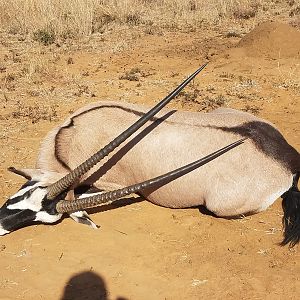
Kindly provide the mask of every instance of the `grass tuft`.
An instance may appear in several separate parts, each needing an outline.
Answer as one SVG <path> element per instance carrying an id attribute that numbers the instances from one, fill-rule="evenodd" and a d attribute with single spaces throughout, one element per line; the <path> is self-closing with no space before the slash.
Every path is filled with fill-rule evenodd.
<path id="1" fill-rule="evenodd" d="M 41 43 L 46 46 L 54 43 L 55 39 L 55 34 L 53 32 L 46 30 L 38 30 L 33 33 L 33 40 L 37 41 Z"/>

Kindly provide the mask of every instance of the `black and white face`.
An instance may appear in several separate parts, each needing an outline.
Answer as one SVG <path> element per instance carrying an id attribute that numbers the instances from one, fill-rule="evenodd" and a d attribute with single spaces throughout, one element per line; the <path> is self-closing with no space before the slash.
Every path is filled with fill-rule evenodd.
<path id="1" fill-rule="evenodd" d="M 3 235 L 20 228 L 31 224 L 35 222 L 50 223 L 57 222 L 63 215 L 56 212 L 55 205 L 56 201 L 48 201 L 46 197 L 47 189 L 42 186 L 40 182 L 29 180 L 23 185 L 19 191 L 8 199 L 0 209 L 0 235 Z"/>

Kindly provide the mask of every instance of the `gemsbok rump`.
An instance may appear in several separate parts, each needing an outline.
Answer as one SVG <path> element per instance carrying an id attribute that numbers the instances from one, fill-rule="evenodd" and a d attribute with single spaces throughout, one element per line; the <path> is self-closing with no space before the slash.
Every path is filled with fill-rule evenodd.
<path id="1" fill-rule="evenodd" d="M 282 245 L 289 244 L 293 246 L 300 241 L 300 193 L 297 186 L 300 170 L 300 155 L 271 123 L 248 113 L 231 109 L 221 108 L 208 113 L 169 110 L 164 108 L 205 66 L 204 64 L 164 99 L 150 110 L 144 106 L 121 102 L 105 101 L 91 104 L 76 111 L 61 125 L 52 130 L 42 142 L 35 169 L 20 169 L 10 168 L 11 171 L 24 177 L 28 180 L 15 195 L 9 198 L 0 210 L 0 236 L 35 222 L 52 223 L 58 221 L 66 212 L 76 221 L 96 227 L 84 210 L 88 208 L 110 203 L 132 193 L 137 193 L 155 204 L 172 208 L 182 208 L 203 205 L 217 216 L 227 217 L 255 213 L 266 210 L 278 197 L 282 196 L 284 236 Z M 86 196 L 84 191 L 92 187 L 99 191 L 91 196 Z"/>

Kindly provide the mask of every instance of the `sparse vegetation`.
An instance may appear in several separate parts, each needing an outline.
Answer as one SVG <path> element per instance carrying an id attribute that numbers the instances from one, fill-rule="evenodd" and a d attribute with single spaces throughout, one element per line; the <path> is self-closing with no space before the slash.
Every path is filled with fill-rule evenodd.
<path id="1" fill-rule="evenodd" d="M 53 32 L 46 30 L 38 30 L 33 33 L 33 38 L 34 40 L 39 42 L 46 46 L 54 43 L 55 39 L 55 34 Z"/>
<path id="2" fill-rule="evenodd" d="M 74 92 L 74 96 L 80 97 L 84 95 L 85 96 L 91 97 L 95 97 L 96 95 L 91 91 L 89 86 L 84 84 L 78 84 L 78 88 L 77 91 Z"/>
<path id="3" fill-rule="evenodd" d="M 233 14 L 234 17 L 240 19 L 249 19 L 255 17 L 255 16 L 257 13 L 260 5 L 259 2 L 253 1 L 254 2 L 243 3 L 240 5 L 239 5 L 234 9 Z"/>
<path id="4" fill-rule="evenodd" d="M 184 90 L 179 93 L 178 97 L 178 101 L 182 102 L 183 105 L 190 104 L 194 102 L 195 103 L 199 103 L 198 99 L 197 99 L 200 94 L 200 90 L 196 88 L 191 90 Z"/>
<path id="5" fill-rule="evenodd" d="M 277 87 L 281 89 L 290 90 L 292 90 L 296 92 L 300 93 L 300 81 L 296 79 L 284 79 L 283 81 L 275 85 Z"/>
<path id="6" fill-rule="evenodd" d="M 292 17 L 296 15 L 300 15 L 300 5 L 298 6 L 297 6 L 290 11 L 289 16 Z"/>
<path id="7" fill-rule="evenodd" d="M 226 103 L 226 99 L 224 95 L 216 95 L 218 96 L 210 97 L 206 96 L 203 101 L 200 102 L 200 106 L 198 110 L 199 111 L 203 111 L 207 112 L 218 108 L 222 106 Z"/>
<path id="8" fill-rule="evenodd" d="M 225 36 L 229 38 L 232 37 L 241 37 L 241 34 L 236 30 L 232 29 L 228 31 Z"/>
<path id="9" fill-rule="evenodd" d="M 256 115 L 258 115 L 261 110 L 262 109 L 257 106 L 253 105 L 251 105 L 247 104 L 243 109 L 242 107 L 242 110 L 250 113 Z"/>
<path id="10" fill-rule="evenodd" d="M 138 81 L 139 81 L 140 77 L 141 77 L 142 73 L 140 69 L 136 67 L 136 68 L 131 69 L 130 71 L 126 71 L 125 74 L 122 75 L 118 78 L 121 80 Z"/>
<path id="11" fill-rule="evenodd" d="M 180 92 L 176 102 L 180 102 L 183 107 L 193 106 L 197 111 L 202 111 L 207 112 L 213 110 L 226 104 L 227 100 L 224 95 L 220 94 L 214 94 L 215 90 L 213 86 L 208 86 L 205 91 L 203 91 L 197 88 L 189 89 L 185 91 Z"/>
<path id="12" fill-rule="evenodd" d="M 135 67 L 130 70 L 125 72 L 126 73 L 120 76 L 119 77 L 120 80 L 137 81 L 139 81 L 141 77 L 147 77 L 153 74 L 154 73 L 148 72 L 146 72 L 142 70 L 138 67 Z"/>
<path id="13" fill-rule="evenodd" d="M 36 123 L 42 120 L 52 121 L 57 119 L 57 107 L 53 105 L 49 106 L 38 104 L 40 103 L 36 103 L 33 105 L 26 105 L 23 103 L 19 101 L 15 109 L 10 115 L 13 119 L 28 118 L 32 123 Z"/>
<path id="14" fill-rule="evenodd" d="M 218 24 L 229 18 L 244 19 L 254 18 L 262 8 L 261 3 L 266 1 L 260 0 L 253 1 L 247 0 L 233 0 L 229 1 L 219 0 L 210 1 L 198 0 L 183 1 L 177 0 L 156 0 L 152 1 L 138 0 L 120 0 L 122 1 L 94 0 L 81 1 L 75 0 L 62 1 L 56 0 L 49 1 L 43 0 L 34 0 L 30 1 L 22 0 L 15 1 L 11 0 L 0 0 L 0 28 L 12 34 L 32 35 L 34 39 L 39 41 L 46 45 L 53 43 L 56 38 L 66 39 L 96 33 L 102 33 L 114 24 L 121 24 L 129 26 L 136 26 L 141 25 L 146 27 L 145 31 L 149 34 L 153 34 L 153 27 L 158 29 L 163 28 L 175 29 L 186 28 L 189 30 L 195 30 L 205 24 Z M 291 14 L 297 14 L 297 8 L 293 8 Z"/>

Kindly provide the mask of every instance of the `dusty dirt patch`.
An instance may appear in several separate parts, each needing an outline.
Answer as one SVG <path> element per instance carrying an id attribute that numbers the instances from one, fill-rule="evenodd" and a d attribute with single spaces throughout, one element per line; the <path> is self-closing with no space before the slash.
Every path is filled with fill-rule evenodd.
<path id="1" fill-rule="evenodd" d="M 102 298 L 151 299 L 298 299 L 300 288 L 299 246 L 293 249 L 283 248 L 277 245 L 281 238 L 281 203 L 279 199 L 273 206 L 263 213 L 235 220 L 226 220 L 201 213 L 197 208 L 178 210 L 172 210 L 155 206 L 145 201 L 92 214 L 93 220 L 102 227 L 98 230 L 92 230 L 67 218 L 58 224 L 50 226 L 40 225 L 21 229 L 0 239 L 0 299 L 95 299 L 95 295 L 102 294 Z M 65 116 L 84 104 L 100 99 L 112 99 L 151 104 L 161 98 L 179 82 L 207 59 L 212 60 L 205 71 L 170 107 L 193 110 L 207 110 L 220 106 L 232 107 L 253 112 L 275 123 L 291 144 L 300 150 L 300 82 L 299 56 L 288 54 L 278 57 L 269 42 L 277 38 L 276 30 L 264 41 L 264 34 L 250 34 L 243 38 L 244 47 L 260 46 L 259 51 L 248 58 L 234 54 L 240 38 L 222 38 L 212 33 L 170 33 L 163 35 L 141 35 L 124 51 L 102 52 L 102 41 L 87 52 L 79 50 L 65 51 L 49 47 L 35 52 L 36 60 L 30 62 L 30 49 L 17 43 L 0 46 L 4 72 L 0 73 L 5 96 L 1 94 L 1 188 L 1 194 L 4 199 L 16 191 L 22 180 L 7 172 L 6 168 L 11 165 L 28 167 L 33 166 L 40 141 L 47 132 Z M 39 67 L 39 57 L 48 68 L 21 72 L 22 66 Z M 146 76 L 136 76 L 134 80 L 126 80 L 126 75 L 134 68 Z M 53 116 L 51 107 L 55 107 L 55 117 L 46 119 L 47 110 Z M 294 45 L 295 40 L 286 35 L 288 45 Z M 19 105 L 32 108 L 20 113 Z M 279 31 L 286 25 L 278 25 Z"/>

